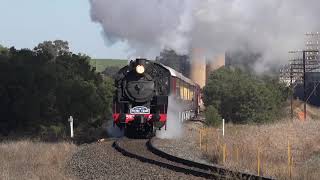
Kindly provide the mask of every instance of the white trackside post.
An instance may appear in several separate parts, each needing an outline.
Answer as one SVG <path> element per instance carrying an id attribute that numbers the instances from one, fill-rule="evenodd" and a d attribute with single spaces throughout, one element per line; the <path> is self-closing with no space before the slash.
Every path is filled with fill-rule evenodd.
<path id="1" fill-rule="evenodd" d="M 223 138 L 225 134 L 225 119 L 222 119 L 223 123 L 222 121 L 223 125 L 222 130 L 223 134 Z"/>
<path id="2" fill-rule="evenodd" d="M 70 122 L 70 135 L 72 139 L 74 137 L 73 126 L 73 118 L 74 117 L 70 116 L 68 121 Z"/>

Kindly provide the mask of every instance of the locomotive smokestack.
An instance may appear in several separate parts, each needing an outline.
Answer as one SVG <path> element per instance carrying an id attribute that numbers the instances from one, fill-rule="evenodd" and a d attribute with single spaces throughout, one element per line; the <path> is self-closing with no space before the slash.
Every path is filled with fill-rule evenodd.
<path id="1" fill-rule="evenodd" d="M 136 59 L 136 65 L 145 65 L 146 61 L 146 59 Z"/>

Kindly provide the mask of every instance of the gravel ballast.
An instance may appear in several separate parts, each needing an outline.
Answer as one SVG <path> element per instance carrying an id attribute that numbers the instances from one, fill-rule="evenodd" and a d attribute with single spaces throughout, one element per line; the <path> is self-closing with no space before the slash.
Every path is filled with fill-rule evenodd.
<path id="1" fill-rule="evenodd" d="M 112 146 L 113 140 L 108 140 L 101 143 L 95 143 L 87 145 L 84 145 L 75 153 L 67 164 L 67 173 L 74 177 L 78 179 L 202 179 L 197 177 L 191 176 L 154 165 L 148 163 L 144 163 L 138 160 L 124 156 L 119 152 L 115 150 Z"/>
<path id="2" fill-rule="evenodd" d="M 155 147 L 171 155 L 179 157 L 185 159 L 205 164 L 210 165 L 212 164 L 204 158 L 202 153 L 199 148 L 199 129 L 204 125 L 200 122 L 188 122 L 184 124 L 183 129 L 183 133 L 181 137 L 180 138 L 172 139 L 163 139 L 155 138 L 153 142 L 154 147 Z"/>

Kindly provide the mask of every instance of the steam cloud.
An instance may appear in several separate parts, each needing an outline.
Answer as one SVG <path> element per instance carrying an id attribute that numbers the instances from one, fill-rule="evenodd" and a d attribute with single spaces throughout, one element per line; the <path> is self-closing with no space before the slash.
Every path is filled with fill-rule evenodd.
<path id="1" fill-rule="evenodd" d="M 146 56 L 154 56 L 155 54 L 159 54 L 159 50 L 165 48 L 173 49 L 181 53 L 187 53 L 187 46 L 190 41 L 190 37 L 188 34 L 192 28 L 192 14 L 193 0 L 187 0 L 183 1 L 179 0 L 162 1 L 164 0 L 116 0 L 90 0 L 91 6 L 91 16 L 93 21 L 101 23 L 108 43 L 113 43 L 119 41 L 127 42 L 129 46 L 135 50 L 135 54 Z"/>
<path id="2" fill-rule="evenodd" d="M 320 15 L 319 7 L 320 1 L 314 0 L 304 1 L 298 0 L 203 0 L 118 0 L 90 0 L 91 6 L 91 16 L 93 21 L 101 24 L 104 31 L 105 37 L 110 45 L 115 42 L 122 41 L 127 43 L 135 55 L 145 56 L 154 58 L 164 48 L 169 48 L 173 49 L 179 53 L 185 53 L 189 52 L 191 48 L 201 48 L 207 56 L 211 56 L 222 53 L 231 49 L 247 48 L 264 53 L 256 68 L 263 70 L 266 64 L 279 63 L 279 60 L 286 61 L 287 51 L 290 50 L 300 49 L 304 45 L 303 36 L 305 32 L 316 31 L 320 29 L 320 24 L 317 19 Z"/>
<path id="3" fill-rule="evenodd" d="M 179 112 L 181 112 L 183 108 L 182 107 L 180 104 L 175 101 L 173 96 L 169 96 L 168 110 L 167 115 L 167 129 L 162 128 L 162 130 L 157 132 L 156 136 L 162 139 L 171 139 L 178 138 L 182 136 L 183 132 L 182 122 L 179 119 Z"/>
<path id="4" fill-rule="evenodd" d="M 118 127 L 113 125 L 113 120 L 109 120 L 104 126 L 105 130 L 106 128 L 107 133 L 110 137 L 114 137 L 118 138 L 119 137 L 123 137 L 124 135 L 124 131 L 119 129 Z"/>

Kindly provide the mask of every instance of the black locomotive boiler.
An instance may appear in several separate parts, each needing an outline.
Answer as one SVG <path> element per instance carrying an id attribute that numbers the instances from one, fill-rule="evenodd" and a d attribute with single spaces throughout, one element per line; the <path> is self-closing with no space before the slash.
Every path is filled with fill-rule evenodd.
<path id="1" fill-rule="evenodd" d="M 169 96 L 172 96 L 175 101 L 183 106 L 183 107 L 179 113 L 179 117 L 181 121 L 189 119 L 197 115 L 199 110 L 200 92 L 200 87 L 192 81 L 173 69 L 157 62 L 144 59 L 137 59 L 131 61 L 128 65 L 119 70 L 115 77 L 115 85 L 116 89 L 113 102 L 113 114 L 114 124 L 125 131 L 125 136 L 153 136 L 156 130 L 160 130 L 163 126 L 166 129 L 168 118 L 167 120 L 168 102 Z"/>

